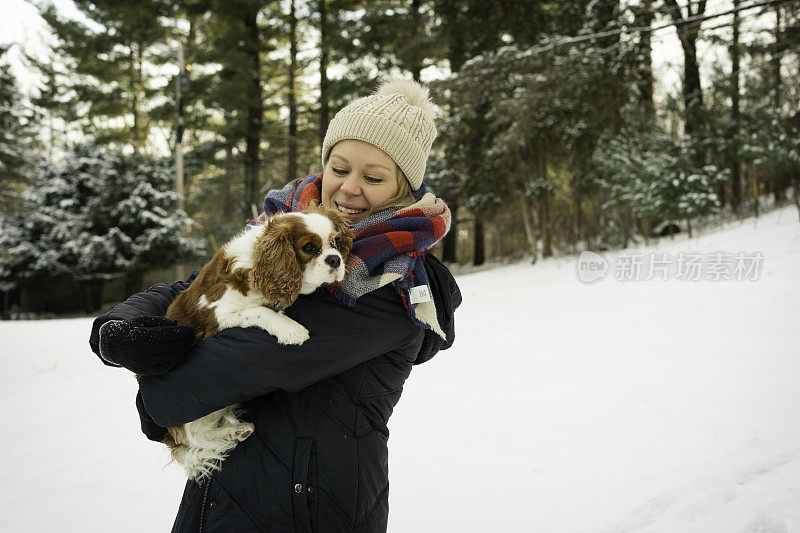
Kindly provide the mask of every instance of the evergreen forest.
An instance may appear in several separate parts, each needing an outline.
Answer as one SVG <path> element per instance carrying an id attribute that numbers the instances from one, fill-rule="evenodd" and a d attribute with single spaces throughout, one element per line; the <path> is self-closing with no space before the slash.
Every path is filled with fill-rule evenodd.
<path id="1" fill-rule="evenodd" d="M 555 255 L 625 247 L 679 231 L 691 234 L 708 225 L 793 202 L 800 212 L 800 0 L 279 0 L 72 0 L 79 17 L 39 0 L 34 2 L 52 37 L 46 55 L 0 43 L 0 283 L 4 316 L 13 308 L 66 311 L 26 302 L 26 291 L 53 292 L 72 285 L 76 308 L 88 313 L 100 308 L 111 283 L 129 294 L 142 289 L 149 271 L 202 263 L 259 212 L 266 191 L 320 170 L 320 147 L 329 122 L 338 109 L 392 77 L 408 77 L 427 84 L 440 111 L 437 136 L 424 180 L 452 209 L 452 229 L 433 252 L 450 265 L 478 265 L 507 258 L 535 261 Z M 654 53 L 670 42 L 679 44 L 680 58 L 669 78 L 654 66 Z M 9 63 L 15 53 L 37 80 L 35 90 L 23 93 Z"/>

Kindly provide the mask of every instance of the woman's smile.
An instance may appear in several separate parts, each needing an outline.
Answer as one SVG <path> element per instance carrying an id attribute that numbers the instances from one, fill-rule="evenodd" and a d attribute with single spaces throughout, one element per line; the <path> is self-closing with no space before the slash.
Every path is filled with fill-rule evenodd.
<path id="1" fill-rule="evenodd" d="M 336 205 L 337 210 L 346 215 L 357 215 L 362 213 L 366 211 L 366 208 L 361 208 L 353 207 L 344 203 L 340 203 L 334 200 L 335 207 Z"/>

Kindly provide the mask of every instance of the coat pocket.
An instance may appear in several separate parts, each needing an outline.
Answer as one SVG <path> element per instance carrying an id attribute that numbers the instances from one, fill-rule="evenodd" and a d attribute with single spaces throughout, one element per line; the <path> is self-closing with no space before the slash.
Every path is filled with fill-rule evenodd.
<path id="1" fill-rule="evenodd" d="M 218 479 L 213 478 L 206 482 L 208 491 L 201 514 L 201 533 L 225 533 L 233 531 L 240 533 L 257 533 L 269 530 L 260 525 L 248 510 L 246 510 Z"/>
<path id="2" fill-rule="evenodd" d="M 295 531 L 299 533 L 314 533 L 317 529 L 317 518 L 316 453 L 314 439 L 310 437 L 298 437 L 295 446 L 293 461 L 293 475 L 292 479 L 293 509 Z"/>

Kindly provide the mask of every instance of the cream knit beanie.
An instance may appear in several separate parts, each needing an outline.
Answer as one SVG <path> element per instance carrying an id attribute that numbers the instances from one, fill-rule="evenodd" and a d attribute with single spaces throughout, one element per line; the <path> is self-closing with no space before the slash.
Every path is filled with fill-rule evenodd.
<path id="1" fill-rule="evenodd" d="M 418 190 L 422 184 L 428 156 L 437 133 L 434 118 L 437 108 L 429 98 L 428 88 L 412 80 L 394 79 L 383 83 L 374 94 L 356 100 L 339 111 L 330 123 L 322 147 L 322 163 L 324 168 L 332 147 L 340 140 L 355 139 L 367 142 L 379 148 L 388 154 L 405 174 L 413 190 Z"/>

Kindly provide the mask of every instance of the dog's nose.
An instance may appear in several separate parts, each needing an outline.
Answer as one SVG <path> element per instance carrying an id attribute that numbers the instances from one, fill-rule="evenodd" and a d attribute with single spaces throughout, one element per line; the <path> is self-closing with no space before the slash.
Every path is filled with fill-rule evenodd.
<path id="1" fill-rule="evenodd" d="M 330 255 L 326 257 L 325 262 L 327 264 L 332 268 L 338 268 L 341 262 L 340 256 L 336 255 Z"/>

